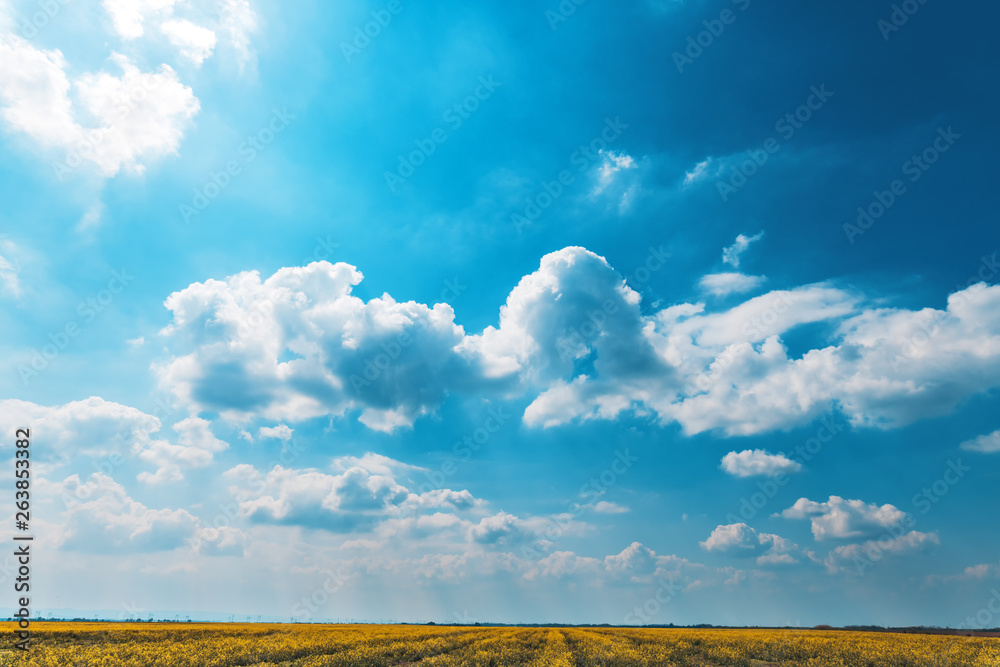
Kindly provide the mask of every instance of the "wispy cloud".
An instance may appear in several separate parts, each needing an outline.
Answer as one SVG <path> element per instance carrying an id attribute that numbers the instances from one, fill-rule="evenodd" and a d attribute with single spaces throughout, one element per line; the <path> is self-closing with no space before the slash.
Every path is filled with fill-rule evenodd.
<path id="1" fill-rule="evenodd" d="M 715 296 L 725 296 L 731 294 L 740 294 L 754 290 L 766 281 L 766 276 L 753 276 L 735 272 L 724 273 L 710 274 L 702 277 L 699 284 L 702 290 Z"/>
<path id="2" fill-rule="evenodd" d="M 1000 429 L 989 434 L 981 435 L 975 438 L 962 443 L 961 448 L 965 450 L 974 451 L 982 453 L 996 453 L 1000 452 Z"/>
<path id="3" fill-rule="evenodd" d="M 738 235 L 734 244 L 728 247 L 723 250 L 723 262 L 738 270 L 742 254 L 748 249 L 751 244 L 763 238 L 764 234 L 763 231 L 753 236 L 747 236 L 743 234 Z"/>

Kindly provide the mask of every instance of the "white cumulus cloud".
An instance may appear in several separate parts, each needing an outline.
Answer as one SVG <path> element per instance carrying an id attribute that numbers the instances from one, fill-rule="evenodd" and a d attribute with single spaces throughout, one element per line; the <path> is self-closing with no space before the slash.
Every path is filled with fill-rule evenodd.
<path id="1" fill-rule="evenodd" d="M 201 65 L 212 52 L 217 42 L 216 34 L 210 29 L 196 24 L 186 19 L 172 19 L 161 23 L 161 29 L 172 45 L 176 47 L 181 55 L 196 65 Z"/>
<path id="2" fill-rule="evenodd" d="M 276 439 L 288 442 L 292 438 L 294 431 L 293 429 L 284 424 L 280 424 L 273 427 L 260 427 L 258 430 L 258 438 L 263 439 Z"/>
<path id="3" fill-rule="evenodd" d="M 592 510 L 597 513 L 602 514 L 617 514 L 628 513 L 630 510 L 626 507 L 616 503 L 608 501 L 600 501 L 593 505 Z"/>
<path id="4" fill-rule="evenodd" d="M 121 73 L 117 76 L 104 71 L 86 73 L 70 78 L 66 61 L 59 50 L 42 50 L 16 35 L 0 35 L 0 105 L 4 121 L 10 129 L 24 134 L 53 155 L 56 175 L 61 177 L 83 163 L 90 163 L 101 176 L 111 177 L 123 169 L 133 173 L 142 173 L 149 162 L 177 152 L 186 125 L 201 107 L 191 89 L 180 82 L 175 71 L 165 63 L 156 72 L 143 72 L 126 56 L 113 53 L 112 60 Z M 85 124 L 79 119 L 84 117 L 91 120 Z"/>
<path id="5" fill-rule="evenodd" d="M 148 484 L 158 484 L 183 480 L 183 468 L 201 468 L 210 465 L 214 459 L 214 454 L 226 450 L 229 445 L 212 434 L 210 424 L 207 420 L 192 416 L 173 425 L 173 429 L 178 435 L 176 445 L 164 440 L 149 440 L 145 442 L 137 442 L 139 449 L 138 455 L 140 459 L 155 466 L 155 473 L 142 472 L 137 476 L 138 480 Z"/>
<path id="6" fill-rule="evenodd" d="M 449 304 L 398 303 L 388 293 L 366 302 L 351 294 L 363 276 L 353 265 L 322 262 L 281 269 L 265 280 L 254 271 L 191 285 L 166 299 L 174 320 L 163 332 L 174 356 L 156 366 L 161 383 L 193 412 L 219 412 L 231 420 L 259 418 L 290 423 L 314 417 L 355 415 L 367 427 L 390 433 L 436 411 L 448 395 L 523 396 L 531 399 L 522 419 L 529 427 L 551 428 L 574 421 L 613 420 L 626 413 L 655 416 L 662 423 L 678 422 L 689 435 L 714 429 L 732 437 L 800 427 L 836 408 L 855 427 L 895 428 L 929 416 L 946 414 L 968 398 L 1000 386 L 1000 286 L 976 284 L 950 295 L 946 310 L 867 307 L 865 296 L 826 282 L 770 291 L 726 309 L 711 309 L 702 303 L 680 303 L 656 310 L 643 310 L 640 297 L 603 257 L 574 246 L 544 256 L 536 270 L 520 279 L 499 311 L 499 322 L 477 333 L 466 333 Z M 824 323 L 819 344 L 796 355 L 790 354 L 783 339 L 799 326 Z"/>
<path id="7" fill-rule="evenodd" d="M 483 503 L 466 490 L 434 489 L 420 493 L 412 492 L 397 481 L 396 476 L 412 470 L 412 466 L 370 453 L 360 457 L 335 458 L 333 474 L 314 469 L 292 469 L 277 465 L 263 475 L 249 464 L 241 464 L 224 473 L 231 482 L 230 491 L 238 501 L 240 514 L 252 523 L 305 526 L 335 533 L 352 533 L 369 531 L 391 520 L 403 520 L 405 524 L 396 524 L 396 531 L 427 513 L 467 511 L 480 507 Z"/>
<path id="8" fill-rule="evenodd" d="M 984 453 L 995 453 L 1000 452 L 1000 429 L 989 434 L 981 435 L 975 438 L 962 443 L 961 448 L 966 450 Z"/>
<path id="9" fill-rule="evenodd" d="M 134 408 L 105 400 L 99 397 L 91 397 L 87 399 L 56 406 L 45 406 L 15 399 L 0 400 L 0 427 L 6 433 L 30 423 L 34 430 L 33 442 L 38 444 L 38 451 L 57 456 L 87 454 L 101 456 L 114 452 L 126 455 L 133 442 L 144 442 L 161 427 L 159 419 Z"/>
<path id="10" fill-rule="evenodd" d="M 806 519 L 811 521 L 811 530 L 816 540 L 835 539 L 851 539 L 875 537 L 884 533 L 890 528 L 901 524 L 906 516 L 905 512 L 890 504 L 879 505 L 858 500 L 850 500 L 835 496 L 830 496 L 827 502 L 816 502 L 802 497 L 791 507 L 781 512 L 780 516 L 789 519 Z"/>
<path id="11" fill-rule="evenodd" d="M 153 510 L 128 496 L 124 488 L 107 475 L 93 473 L 88 481 L 82 481 L 78 475 L 70 476 L 60 483 L 44 483 L 39 490 L 44 495 L 71 499 L 64 514 L 64 522 L 58 546 L 63 550 L 102 553 L 141 552 L 172 550 L 184 546 L 198 527 L 197 519 L 186 510 L 178 509 Z"/>
<path id="12" fill-rule="evenodd" d="M 739 557 L 755 557 L 758 565 L 788 565 L 798 563 L 803 554 L 796 544 L 778 535 L 759 532 L 745 523 L 738 523 L 727 525 L 720 525 L 715 528 L 709 538 L 699 544 L 706 551 Z"/>
<path id="13" fill-rule="evenodd" d="M 751 291 L 763 284 L 767 279 L 763 276 L 752 276 L 734 272 L 711 274 L 702 277 L 699 283 L 702 290 L 715 296 L 726 296 L 732 294 L 739 294 Z"/>
<path id="14" fill-rule="evenodd" d="M 144 35 L 146 20 L 155 17 L 162 17 L 171 15 L 177 0 L 102 0 L 102 5 L 110 18 L 114 29 L 120 37 L 126 40 L 135 40 Z"/>
<path id="15" fill-rule="evenodd" d="M 937 533 L 925 533 L 917 531 L 911 531 L 896 537 L 886 536 L 881 539 L 867 541 L 863 543 L 839 546 L 830 552 L 824 562 L 831 573 L 842 572 L 852 573 L 860 575 L 887 556 L 900 556 L 924 552 L 931 546 L 941 544 Z"/>
<path id="16" fill-rule="evenodd" d="M 163 334 L 190 351 L 157 368 L 162 382 L 184 402 L 197 409 L 217 410 L 233 418 L 259 415 L 273 420 L 294 421 L 327 414 L 342 415 L 349 409 L 361 410 L 360 420 L 374 430 L 389 431 L 412 424 L 414 419 L 437 408 L 449 388 L 461 383 L 470 362 L 456 349 L 465 333 L 454 321 L 454 310 L 445 303 L 430 307 L 412 302 L 398 303 L 387 294 L 366 303 L 350 293 L 363 276 L 350 264 L 318 262 L 305 267 L 282 269 L 263 282 L 256 271 L 196 284 L 171 295 L 165 303 L 175 317 Z M 288 351 L 295 357 L 288 361 L 278 361 Z"/>
<path id="17" fill-rule="evenodd" d="M 729 474 L 740 477 L 747 477 L 764 475 L 769 476 L 799 472 L 802 468 L 801 464 L 788 458 L 782 454 L 771 454 L 763 450 L 745 450 L 741 452 L 731 452 L 724 456 L 721 463 L 721 468 Z"/>

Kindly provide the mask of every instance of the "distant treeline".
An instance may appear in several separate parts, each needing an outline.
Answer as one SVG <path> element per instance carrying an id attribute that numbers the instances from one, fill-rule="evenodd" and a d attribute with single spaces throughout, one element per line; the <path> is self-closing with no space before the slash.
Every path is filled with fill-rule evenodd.
<path id="1" fill-rule="evenodd" d="M 849 625 L 841 627 L 826 625 L 818 625 L 810 628 L 795 626 L 736 626 L 705 624 L 682 625 L 672 624 L 653 624 L 640 626 L 607 624 L 529 623 L 493 623 L 487 622 L 465 623 L 438 623 L 432 621 L 424 623 L 405 622 L 393 623 L 385 623 L 385 625 L 415 625 L 459 627 L 516 627 L 539 628 L 630 628 L 667 629 L 709 629 L 732 630 L 748 629 L 761 630 L 811 630 L 903 633 L 916 634 L 946 634 L 976 636 L 1000 636 L 1000 627 L 989 629 L 959 629 L 937 626 L 924 626 L 892 627 L 873 625 Z M 103 618 L 53 618 L 28 619 L 34 622 L 138 623 L 230 623 L 234 621 L 193 621 L 189 618 L 184 620 L 156 619 L 120 619 L 116 620 Z M 375 622 L 352 620 L 344 623 L 316 622 L 317 625 L 354 624 L 384 624 Z M 283 622 L 262 621 L 266 624 L 278 624 Z M 9 617 L 5 621 L 17 621 Z"/>

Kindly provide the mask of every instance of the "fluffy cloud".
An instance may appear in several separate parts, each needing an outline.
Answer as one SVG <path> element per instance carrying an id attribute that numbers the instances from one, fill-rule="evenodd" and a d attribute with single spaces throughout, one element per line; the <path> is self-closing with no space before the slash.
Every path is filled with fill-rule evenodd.
<path id="1" fill-rule="evenodd" d="M 55 175 L 61 180 L 83 164 L 106 179 L 123 171 L 142 175 L 150 164 L 166 156 L 177 154 L 187 126 L 200 110 L 200 102 L 189 87 L 181 82 L 175 69 L 165 62 L 151 71 L 141 71 L 135 63 L 149 60 L 140 55 L 150 35 L 163 35 L 184 62 L 199 66 L 215 51 L 220 35 L 224 37 L 241 69 L 256 62 L 249 37 L 258 27 L 258 19 L 248 0 L 178 2 L 174 0 L 101 0 L 113 32 L 126 46 L 108 52 L 111 70 L 77 74 L 78 68 L 67 62 L 61 49 L 41 49 L 14 32 L 8 8 L 0 3 L 0 113 L 11 132 L 23 134 L 52 157 Z M 80 221 L 78 229 L 90 228 L 100 219 L 101 205 L 97 203 Z"/>
<path id="2" fill-rule="evenodd" d="M 639 580 L 647 578 L 655 572 L 659 564 L 658 558 L 655 552 L 638 542 L 634 542 L 619 553 L 607 556 L 603 561 L 608 572 L 616 576 Z"/>
<path id="3" fill-rule="evenodd" d="M 613 502 L 605 501 L 600 501 L 593 505 L 592 510 L 597 513 L 602 514 L 615 514 L 628 513 L 630 509 L 626 507 Z"/>
<path id="4" fill-rule="evenodd" d="M 168 16 L 172 13 L 177 0 L 102 0 L 102 5 L 112 21 L 113 27 L 119 36 L 127 40 L 133 40 L 143 36 L 145 22 L 151 18 Z"/>
<path id="5" fill-rule="evenodd" d="M 288 442 L 292 437 L 294 430 L 284 424 L 279 424 L 278 426 L 272 427 L 262 427 L 258 429 L 258 438 L 264 439 L 268 439 L 272 438 Z"/>
<path id="6" fill-rule="evenodd" d="M 360 467 L 372 473 L 391 477 L 412 472 L 425 472 L 426 469 L 401 462 L 383 455 L 368 452 L 359 457 L 349 456 L 335 458 L 331 466 L 334 471 L 343 472 L 351 468 Z"/>
<path id="7" fill-rule="evenodd" d="M 594 582 L 604 574 L 604 563 L 600 559 L 589 557 L 582 557 L 570 551 L 557 551 L 542 558 L 527 568 L 524 577 L 530 581 L 542 579 L 586 578 Z"/>
<path id="8" fill-rule="evenodd" d="M 606 556 L 603 560 L 603 579 L 613 583 L 618 582 L 647 583 L 669 581 L 678 586 L 692 582 L 692 576 L 699 572 L 706 570 L 705 566 L 692 562 L 674 555 L 662 555 L 638 542 L 633 542 L 619 553 Z"/>
<path id="9" fill-rule="evenodd" d="M 85 483 L 76 474 L 59 483 L 39 483 L 39 495 L 68 499 L 65 520 L 59 543 L 60 549 L 98 553 L 142 552 L 170 550 L 183 546 L 197 529 L 197 519 L 185 510 L 153 510 L 129 497 L 122 486 L 106 475 L 95 473 Z"/>
<path id="10" fill-rule="evenodd" d="M 468 526 L 467 537 L 469 542 L 502 551 L 515 551 L 530 559 L 537 559 L 551 553 L 557 541 L 569 536 L 582 536 L 589 532 L 590 526 L 570 513 L 565 513 L 546 516 L 535 516 L 521 517 L 501 511 Z"/>
<path id="11" fill-rule="evenodd" d="M 134 408 L 95 397 L 84 400 L 71 402 L 60 406 L 44 406 L 20 400 L 0 400 L 0 427 L 11 431 L 28 423 L 32 424 L 34 442 L 40 446 L 39 452 L 46 452 L 64 461 L 72 457 L 87 456 L 102 459 L 99 470 L 106 472 L 133 456 L 156 467 L 155 473 L 143 472 L 138 475 L 139 481 L 154 484 L 183 480 L 182 469 L 205 467 L 213 462 L 213 454 L 225 450 L 229 445 L 213 436 L 208 421 L 192 416 L 178 422 L 172 426 L 177 435 L 176 442 L 154 438 L 161 428 L 160 419 Z"/>
<path id="12" fill-rule="evenodd" d="M 743 522 L 729 525 L 719 525 L 705 541 L 699 544 L 706 551 L 719 553 L 730 556 L 745 557 L 756 557 L 757 565 L 785 565 L 798 563 L 801 552 L 798 546 L 783 537 L 774 534 L 760 533 Z"/>
<path id="13" fill-rule="evenodd" d="M 481 519 L 479 523 L 471 527 L 469 531 L 470 540 L 482 544 L 487 544 L 508 547 L 513 547 L 529 541 L 534 537 L 533 533 L 525 527 L 524 523 L 517 516 L 501 512 L 495 515 Z"/>
<path id="14" fill-rule="evenodd" d="M 776 332 L 758 347 L 751 340 L 730 343 L 713 361 L 708 373 L 694 383 L 702 391 L 662 410 L 682 423 L 689 433 L 722 427 L 730 434 L 749 434 L 801 424 L 836 405 L 854 425 L 890 428 L 906 424 L 927 416 L 946 414 L 968 397 L 998 385 L 994 373 L 1000 370 L 1000 326 L 995 307 L 1000 304 L 1000 287 L 977 284 L 950 296 L 947 311 L 882 309 L 861 311 L 839 323 L 837 344 L 807 352 L 799 359 L 790 359 Z M 815 321 L 837 320 L 854 309 L 847 294 L 838 301 L 829 290 L 823 298 L 813 287 L 810 302 L 801 304 L 772 301 L 775 311 L 787 308 L 786 313 L 733 318 L 734 311 L 743 310 L 757 298 L 724 314 L 735 328 L 749 338 L 771 332 L 812 312 Z M 701 344 L 688 348 L 687 358 L 696 358 Z M 709 342 L 702 335 L 697 343 Z"/>
<path id="15" fill-rule="evenodd" d="M 575 365 L 584 359 L 594 358 L 595 373 L 623 379 L 632 376 L 643 376 L 659 371 L 667 374 L 669 368 L 657 359 L 651 347 L 642 339 L 643 324 L 639 309 L 640 298 L 608 264 L 605 259 L 581 248 L 567 248 L 543 257 L 538 271 L 524 277 L 512 291 L 500 311 L 500 327 L 487 327 L 482 334 L 469 337 L 462 346 L 484 360 L 486 372 L 494 377 L 516 372 L 525 382 L 544 385 L 571 375 Z"/>
<path id="16" fill-rule="evenodd" d="M 647 317 L 639 317 L 638 302 L 614 321 L 617 328 L 605 326 L 582 352 L 596 356 L 593 377 L 581 374 L 570 382 L 556 381 L 526 410 L 525 421 L 530 425 L 553 426 L 577 419 L 615 418 L 624 411 L 644 406 L 658 413 L 662 422 L 679 421 L 689 434 L 722 427 L 731 435 L 755 433 L 805 422 L 820 413 L 825 402 L 806 403 L 790 395 L 785 385 L 777 392 L 768 386 L 758 394 L 740 386 L 768 380 L 769 366 L 778 367 L 789 362 L 778 336 L 799 325 L 843 316 L 853 310 L 856 299 L 842 290 L 823 284 L 764 294 L 726 311 L 706 314 L 703 304 L 683 304 L 667 308 Z"/>
<path id="17" fill-rule="evenodd" d="M 199 67 L 212 53 L 218 41 L 218 32 L 226 35 L 242 71 L 247 64 L 252 64 L 255 57 L 250 45 L 250 35 L 258 29 L 258 19 L 248 0 L 221 0 L 216 3 L 205 0 L 183 3 L 176 0 L 102 0 L 102 5 L 111 20 L 114 31 L 125 41 L 133 42 L 147 34 L 147 26 L 157 26 L 180 56 Z M 179 11 L 188 13 L 188 17 L 179 17 L 174 14 Z"/>
<path id="18" fill-rule="evenodd" d="M 964 578 L 981 580 L 989 577 L 1000 578 L 1000 563 L 991 563 L 989 564 L 980 564 L 965 568 L 962 575 Z"/>
<path id="19" fill-rule="evenodd" d="M 365 532 L 392 521 L 397 522 L 383 529 L 392 532 L 433 526 L 435 521 L 451 521 L 443 518 L 429 519 L 421 515 L 445 512 L 464 512 L 481 507 L 484 503 L 466 490 L 434 489 L 421 493 L 414 493 L 395 480 L 396 475 L 418 469 L 387 458 L 369 453 L 362 457 L 347 457 L 334 459 L 333 474 L 313 469 L 288 469 L 278 465 L 264 475 L 248 464 L 240 464 L 224 474 L 232 483 L 230 490 L 238 501 L 240 514 L 252 523 L 304 526 L 336 533 Z M 461 524 L 465 531 L 474 525 L 467 521 Z"/>
<path id="20" fill-rule="evenodd" d="M 151 441 L 140 454 L 140 459 L 158 468 L 154 473 L 142 472 L 138 474 L 137 479 L 145 483 L 155 485 L 171 482 L 176 482 L 183 479 L 182 467 L 198 468 L 209 465 L 213 459 L 211 453 L 197 448 L 182 447 L 162 440 Z"/>
<path id="21" fill-rule="evenodd" d="M 44 406 L 16 399 L 0 400 L 0 427 L 6 433 L 30 423 L 33 430 L 33 441 L 38 447 L 37 452 L 51 452 L 58 456 L 86 454 L 101 457 L 112 452 L 125 455 L 133 442 L 144 442 L 150 440 L 150 434 L 159 430 L 161 425 L 159 419 L 133 408 L 105 400 L 99 397 L 92 397 L 85 400 L 72 402 L 59 406 Z"/>
<path id="22" fill-rule="evenodd" d="M 916 531 L 911 531 L 896 537 L 886 536 L 881 539 L 867 541 L 861 544 L 853 544 L 837 547 L 828 554 L 825 563 L 831 573 L 846 572 L 860 575 L 887 556 L 899 556 L 923 552 L 931 546 L 940 544 L 940 540 L 936 533 L 924 533 Z"/>
<path id="23" fill-rule="evenodd" d="M 774 455 L 762 450 L 745 450 L 741 452 L 731 452 L 724 456 L 721 463 L 721 469 L 732 475 L 740 477 L 748 477 L 762 475 L 773 476 L 779 474 L 785 474 L 799 472 L 802 468 L 801 464 L 792 460 L 781 454 Z"/>
<path id="24" fill-rule="evenodd" d="M 206 58 L 210 55 L 215 47 L 217 40 L 216 34 L 211 30 L 184 19 L 174 19 L 163 22 L 160 28 L 172 45 L 176 47 L 181 55 L 196 65 L 201 65 Z"/>
<path id="25" fill-rule="evenodd" d="M 239 503 L 240 513 L 252 522 L 291 525 L 301 525 L 338 532 L 350 532 L 363 527 L 372 525 L 392 508 L 397 508 L 409 497 L 407 490 L 388 477 L 372 474 L 361 468 L 352 468 L 339 475 L 331 475 L 315 470 L 293 470 L 275 466 L 258 485 L 266 490 L 258 494 L 244 493 L 252 497 Z M 227 472 L 226 476 L 234 480 L 234 494 L 240 496 L 241 489 L 256 486 L 261 477 L 252 466 L 242 464 Z"/>
<path id="26" fill-rule="evenodd" d="M 702 277 L 699 284 L 702 290 L 714 296 L 726 296 L 732 294 L 739 294 L 751 291 L 763 284 L 767 279 L 763 276 L 752 276 L 734 272 L 711 274 Z"/>
<path id="27" fill-rule="evenodd" d="M 448 549 L 465 540 L 465 535 L 471 525 L 469 521 L 449 512 L 437 512 L 433 513 L 387 520 L 377 526 L 374 532 L 381 541 L 372 541 L 368 548 L 378 550 L 390 541 L 397 542 L 403 541 L 412 546 L 420 543 L 433 545 L 430 549 L 439 548 Z M 363 539 L 355 542 L 365 542 Z"/>
<path id="28" fill-rule="evenodd" d="M 587 526 L 581 522 L 573 522 L 570 515 L 520 517 L 502 511 L 482 516 L 485 502 L 472 497 L 468 491 L 458 492 L 445 490 L 410 497 L 400 511 L 387 512 L 378 523 L 357 524 L 356 531 L 370 530 L 374 539 L 355 539 L 345 542 L 341 548 L 363 548 L 369 550 L 385 550 L 404 541 L 409 552 L 424 550 L 430 553 L 471 550 L 494 553 L 515 553 L 528 560 L 540 560 L 551 554 L 554 543 L 549 537 L 558 538 L 566 534 L 579 536 L 586 532 Z M 557 524 L 560 530 L 557 536 L 552 530 Z"/>
<path id="29" fill-rule="evenodd" d="M 456 491 L 449 489 L 433 489 L 411 498 L 415 507 L 420 509 L 431 508 L 445 508 L 453 511 L 466 510 L 482 506 L 485 502 L 475 497 L 467 490 Z"/>
<path id="30" fill-rule="evenodd" d="M 984 435 L 982 435 L 961 444 L 961 449 L 985 453 L 995 453 L 1000 452 L 1000 430 Z"/>
<path id="31" fill-rule="evenodd" d="M 122 74 L 116 76 L 103 71 L 83 74 L 71 80 L 67 72 L 69 68 L 60 50 L 42 51 L 17 35 L 0 35 L 0 101 L 4 120 L 11 129 L 25 134 L 45 149 L 63 153 L 56 165 L 57 176 L 61 177 L 83 162 L 90 162 L 103 177 L 113 176 L 122 169 L 142 174 L 148 162 L 177 151 L 186 124 L 200 109 L 199 103 L 190 88 L 180 83 L 174 70 L 164 63 L 157 72 L 141 72 L 126 55 L 114 54 L 112 60 Z M 92 119 L 86 126 L 77 121 L 79 116 Z M 75 90 L 75 105 L 70 96 L 71 88 Z"/>
<path id="32" fill-rule="evenodd" d="M 961 573 L 950 575 L 928 575 L 926 583 L 931 586 L 937 585 L 942 583 L 957 582 L 965 582 L 970 581 L 979 582 L 989 579 L 1000 579 L 1000 563 L 985 563 L 966 567 Z"/>
<path id="33" fill-rule="evenodd" d="M 890 504 L 881 505 L 867 504 L 861 500 L 847 500 L 837 496 L 830 496 L 829 500 L 821 503 L 801 498 L 791 507 L 781 512 L 780 516 L 789 519 L 807 519 L 811 521 L 811 530 L 816 540 L 835 539 L 853 539 L 874 537 L 885 533 L 887 529 L 899 525 L 905 518 L 907 514 Z"/>
<path id="34" fill-rule="evenodd" d="M 172 427 L 178 434 L 177 445 L 161 440 L 137 441 L 139 459 L 158 467 L 155 473 L 142 472 L 137 477 L 140 481 L 150 484 L 180 481 L 183 477 L 182 468 L 198 468 L 210 465 L 214 459 L 213 454 L 228 449 L 228 443 L 215 438 L 210 429 L 210 423 L 206 420 L 192 416 L 177 423 Z"/>
<path id="35" fill-rule="evenodd" d="M 864 296 L 824 283 L 771 291 L 724 310 L 710 311 L 701 303 L 682 303 L 644 314 L 639 297 L 603 257 L 573 246 L 544 256 L 538 269 L 520 280 L 500 309 L 498 325 L 467 335 L 448 304 L 398 303 L 387 294 L 364 303 L 351 292 L 363 277 L 352 265 L 317 262 L 306 267 L 282 269 L 266 280 L 252 272 L 192 285 L 166 299 L 174 321 L 164 331 L 177 355 L 157 367 L 162 383 L 193 411 L 217 411 L 232 419 L 264 418 L 287 421 L 353 412 L 370 428 L 390 432 L 436 410 L 448 394 L 525 395 L 532 399 L 522 417 L 528 426 L 549 428 L 574 421 L 614 419 L 626 412 L 655 416 L 663 423 L 678 422 L 689 435 L 715 429 L 733 437 L 793 428 L 838 408 L 854 426 L 891 428 L 950 411 L 968 397 L 1000 386 L 1000 286 L 974 285 L 949 297 L 947 310 L 864 309 Z M 826 344 L 792 357 L 781 339 L 799 326 L 824 323 Z"/>
<path id="36" fill-rule="evenodd" d="M 398 557 L 384 552 L 373 552 L 351 561 L 339 561 L 335 567 L 343 572 L 377 577 L 384 582 L 389 577 L 398 576 L 409 582 L 414 579 L 481 583 L 499 574 L 507 584 L 520 582 L 533 588 L 547 581 L 558 582 L 563 593 L 578 587 L 598 589 L 607 594 L 612 587 L 625 592 L 630 601 L 635 594 L 635 585 L 659 584 L 666 586 L 674 593 L 691 590 L 705 583 L 721 585 L 724 577 L 731 575 L 731 570 L 715 569 L 674 556 L 659 555 L 636 541 L 619 553 L 601 557 L 582 556 L 567 550 L 556 551 L 537 559 L 524 558 L 512 553 L 467 547 L 458 553 L 438 552 L 414 556 Z M 372 544 L 358 544 L 360 548 L 372 549 Z"/>
<path id="37" fill-rule="evenodd" d="M 199 519 L 184 509 L 152 509 L 130 497 L 125 488 L 111 477 L 102 473 L 94 473 L 85 481 L 75 474 L 59 482 L 52 482 L 43 477 L 36 478 L 37 501 L 47 507 L 46 516 L 56 515 L 50 508 L 63 507 L 58 523 L 41 523 L 53 544 L 61 550 L 98 554 L 109 554 L 167 552 L 186 547 L 203 556 L 241 556 L 248 541 L 247 535 L 237 528 L 226 525 L 215 527 L 203 525 Z"/>
<path id="38" fill-rule="evenodd" d="M 454 550 L 484 550 L 494 552 L 517 552 L 523 559 L 538 560 L 552 553 L 555 540 L 587 534 L 592 528 L 570 514 L 520 517 L 503 511 L 488 513 L 485 501 L 475 497 L 467 490 L 435 489 L 420 493 L 412 492 L 393 476 L 421 469 L 368 453 L 363 457 L 335 459 L 333 474 L 314 469 L 289 469 L 277 466 L 265 474 L 244 463 L 224 473 L 238 507 L 238 515 L 252 526 L 254 531 L 271 526 L 297 526 L 323 531 L 326 539 L 351 536 L 340 545 L 340 549 L 390 550 L 404 542 L 410 554 L 421 550 L 438 553 Z"/>
<path id="39" fill-rule="evenodd" d="M 374 430 L 388 431 L 411 424 L 417 416 L 433 411 L 443 400 L 447 390 L 469 375 L 468 362 L 456 349 L 465 334 L 454 322 L 454 311 L 445 303 L 432 308 L 412 302 L 398 303 L 387 294 L 366 303 L 350 293 L 363 277 L 352 265 L 318 262 L 305 267 L 282 269 L 263 282 L 255 271 L 236 275 L 224 282 L 214 280 L 194 284 L 165 300 L 175 319 L 163 334 L 193 351 L 158 368 L 161 380 L 183 401 L 196 409 L 215 410 L 236 419 L 258 414 L 280 421 L 300 420 L 326 414 L 342 415 L 349 409 L 360 409 L 360 420 Z"/>

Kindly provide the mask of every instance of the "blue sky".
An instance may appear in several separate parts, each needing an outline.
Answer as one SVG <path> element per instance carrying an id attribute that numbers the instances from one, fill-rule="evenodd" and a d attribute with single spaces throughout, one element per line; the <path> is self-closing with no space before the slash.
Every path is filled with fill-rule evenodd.
<path id="1" fill-rule="evenodd" d="M 132 614 L 255 615 L 287 620 L 364 619 L 646 623 L 999 625 L 1000 547 L 993 534 L 1000 449 L 997 390 L 1000 385 L 999 246 L 992 193 L 997 149 L 991 4 L 843 3 L 666 0 L 622 3 L 295 3 L 295 9 L 253 0 L 112 0 L 78 3 L 0 1 L 0 262 L 0 422 L 33 429 L 37 610 L 82 610 L 115 618 Z"/>

